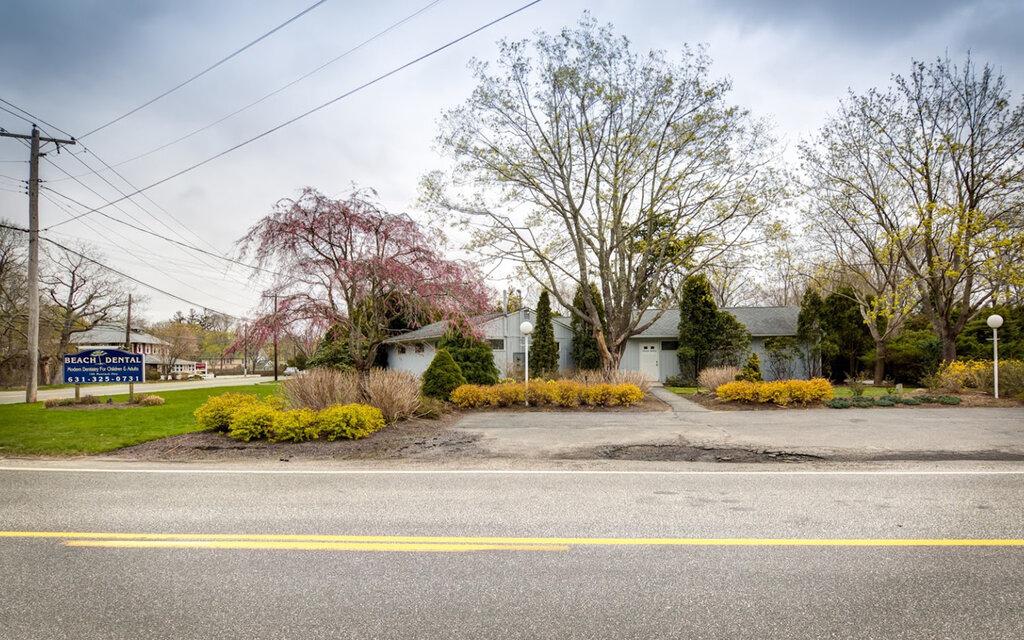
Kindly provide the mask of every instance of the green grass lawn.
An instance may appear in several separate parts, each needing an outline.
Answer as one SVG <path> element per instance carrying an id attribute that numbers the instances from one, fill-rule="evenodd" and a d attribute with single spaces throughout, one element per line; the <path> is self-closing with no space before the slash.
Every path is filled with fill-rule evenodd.
<path id="1" fill-rule="evenodd" d="M 696 394 L 698 391 L 698 387 L 679 387 L 669 386 L 665 388 L 669 391 L 675 393 L 682 396 L 688 396 Z"/>
<path id="2" fill-rule="evenodd" d="M 200 430 L 191 413 L 209 397 L 231 391 L 269 395 L 278 388 L 273 384 L 261 384 L 161 392 L 157 394 L 167 400 L 163 406 L 100 409 L 44 409 L 43 403 L 0 405 L 0 455 L 25 454 L 65 455 L 99 453 L 174 435 Z M 113 396 L 115 402 L 127 400 L 127 394 Z"/>

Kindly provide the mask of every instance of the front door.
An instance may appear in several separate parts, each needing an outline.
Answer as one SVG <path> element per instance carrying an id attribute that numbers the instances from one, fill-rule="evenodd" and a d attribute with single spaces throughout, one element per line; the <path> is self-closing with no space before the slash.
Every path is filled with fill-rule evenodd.
<path id="1" fill-rule="evenodd" d="M 639 365 L 639 370 L 652 381 L 656 381 L 660 379 L 659 344 L 656 342 L 640 342 Z"/>

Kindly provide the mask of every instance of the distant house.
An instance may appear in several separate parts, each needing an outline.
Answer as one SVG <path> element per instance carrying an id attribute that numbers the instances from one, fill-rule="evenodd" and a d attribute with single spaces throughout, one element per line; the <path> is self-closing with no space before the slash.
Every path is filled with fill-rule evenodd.
<path id="1" fill-rule="evenodd" d="M 641 371 L 651 379 L 661 381 L 680 372 L 676 351 L 679 345 L 678 327 L 679 309 L 670 309 L 644 331 L 628 340 L 619 369 Z M 535 321 L 535 314 L 530 308 L 505 314 L 500 312 L 482 315 L 470 319 L 492 346 L 496 366 L 503 375 L 521 369 L 524 356 L 524 340 L 518 328 L 523 320 Z M 722 309 L 733 315 L 751 334 L 750 351 L 758 354 L 762 364 L 762 374 L 767 380 L 772 378 L 764 342 L 771 337 L 796 337 L 799 307 L 737 307 Z M 385 340 L 389 367 L 421 375 L 436 353 L 436 344 L 449 328 L 447 321 L 441 321 Z M 555 337 L 559 347 L 559 368 L 565 370 L 574 367 L 571 355 L 572 336 L 569 321 L 563 318 L 553 318 Z M 786 363 L 787 377 L 803 377 L 807 371 L 802 355 Z M 645 323 L 658 311 L 650 310 L 644 312 L 641 323 Z"/>
<path id="2" fill-rule="evenodd" d="M 669 309 L 653 325 L 641 333 L 629 339 L 620 364 L 621 369 L 643 371 L 649 378 L 663 381 L 668 377 L 680 373 L 676 351 L 679 345 L 679 309 Z M 735 317 L 751 334 L 750 351 L 757 354 L 761 362 L 762 376 L 771 380 L 772 376 L 767 365 L 768 357 L 765 347 L 765 340 L 774 337 L 796 337 L 799 307 L 732 307 L 722 309 Z M 806 372 L 804 360 L 800 357 L 788 362 L 788 377 L 804 377 Z M 641 325 L 650 319 L 657 311 L 648 309 L 641 319 Z"/>
<path id="3" fill-rule="evenodd" d="M 518 311 L 505 313 L 497 312 L 472 317 L 468 320 L 491 346 L 495 364 L 502 376 L 508 376 L 512 372 L 522 370 L 525 354 L 525 340 L 519 328 L 523 321 L 535 322 L 535 312 L 530 309 L 522 309 Z M 428 367 L 436 352 L 437 343 L 447 332 L 450 325 L 448 321 L 439 321 L 385 340 L 384 345 L 386 350 L 389 368 L 407 371 L 419 375 Z M 571 368 L 571 332 L 568 321 L 560 318 L 553 318 L 554 333 L 559 349 L 559 369 Z"/>
<path id="4" fill-rule="evenodd" d="M 169 344 L 157 337 L 147 333 L 133 330 L 130 334 L 131 347 L 130 351 L 145 355 L 145 362 L 147 369 L 152 368 L 162 374 L 168 373 L 174 376 L 196 374 L 198 362 L 178 358 L 171 365 L 169 357 Z M 72 335 L 71 343 L 79 351 L 97 348 L 125 349 L 125 328 L 112 325 L 101 325 L 89 330 Z M 169 363 L 171 371 L 167 371 Z"/>

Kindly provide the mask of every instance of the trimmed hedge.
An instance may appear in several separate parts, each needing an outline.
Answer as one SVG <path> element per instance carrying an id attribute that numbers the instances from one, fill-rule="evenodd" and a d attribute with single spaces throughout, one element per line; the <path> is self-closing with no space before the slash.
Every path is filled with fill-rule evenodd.
<path id="1" fill-rule="evenodd" d="M 726 401 L 739 401 L 763 404 L 769 402 L 783 407 L 793 403 L 804 405 L 833 399 L 833 388 L 830 382 L 822 378 L 814 378 L 809 380 L 787 380 L 763 382 L 747 381 L 736 381 L 723 384 L 716 390 L 717 398 Z"/>
<path id="2" fill-rule="evenodd" d="M 628 383 L 617 384 L 603 383 L 594 383 L 588 384 L 573 380 L 564 379 L 551 381 L 539 380 L 530 380 L 528 392 L 522 383 L 510 382 L 493 385 L 461 385 L 453 391 L 450 398 L 452 402 L 461 408 L 502 407 L 524 404 L 528 394 L 531 405 L 548 405 L 572 408 L 583 406 L 632 406 L 642 401 L 645 396 L 644 392 L 636 385 Z"/>

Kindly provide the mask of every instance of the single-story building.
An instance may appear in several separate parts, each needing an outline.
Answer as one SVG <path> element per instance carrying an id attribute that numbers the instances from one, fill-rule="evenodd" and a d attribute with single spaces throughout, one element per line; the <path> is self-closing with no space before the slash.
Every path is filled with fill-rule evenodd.
<path id="1" fill-rule="evenodd" d="M 496 365 L 501 376 L 510 376 L 513 372 L 522 370 L 525 356 L 525 338 L 520 331 L 520 326 L 523 321 L 535 322 L 535 311 L 525 308 L 511 313 L 495 312 L 473 317 L 468 320 L 480 332 L 482 339 L 490 344 Z M 436 352 L 437 343 L 449 329 L 448 321 L 442 320 L 390 338 L 384 341 L 389 368 L 404 370 L 419 375 L 428 367 Z M 554 317 L 553 324 L 555 339 L 559 349 L 559 369 L 572 369 L 571 349 L 572 335 L 568 319 Z"/>
<path id="2" fill-rule="evenodd" d="M 130 334 L 131 352 L 144 355 L 147 369 L 154 368 L 160 375 L 185 376 L 197 375 L 197 362 L 179 358 L 170 363 L 168 342 L 142 331 L 132 330 Z M 125 328 L 114 325 L 99 325 L 89 330 L 72 335 L 71 344 L 79 351 L 101 348 L 125 349 Z"/>
<path id="3" fill-rule="evenodd" d="M 629 339 L 620 364 L 620 369 L 643 371 L 650 379 L 662 381 L 680 372 L 677 358 L 679 310 L 671 309 L 665 311 L 652 325 L 636 336 Z M 518 328 L 523 320 L 535 321 L 535 313 L 530 308 L 508 313 L 497 312 L 474 317 L 470 320 L 492 347 L 496 366 L 504 377 L 512 371 L 521 371 L 525 352 L 525 340 Z M 733 315 L 751 334 L 750 351 L 759 354 L 765 379 L 772 379 L 764 342 L 771 337 L 796 337 L 799 307 L 736 307 L 722 309 Z M 447 321 L 440 321 L 388 339 L 384 343 L 390 368 L 404 370 L 419 375 L 428 367 L 436 352 L 437 343 L 450 327 Z M 573 369 L 571 353 L 572 335 L 568 318 L 555 317 L 553 321 L 555 339 L 559 347 L 559 369 Z M 802 355 L 786 363 L 787 377 L 804 377 L 807 369 Z M 640 324 L 644 324 L 657 310 L 646 310 Z"/>

